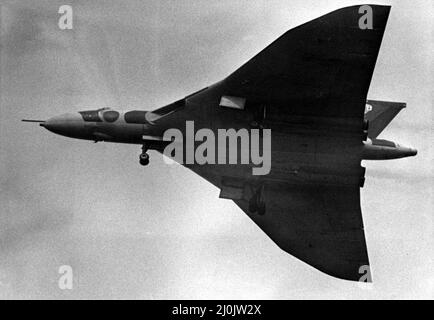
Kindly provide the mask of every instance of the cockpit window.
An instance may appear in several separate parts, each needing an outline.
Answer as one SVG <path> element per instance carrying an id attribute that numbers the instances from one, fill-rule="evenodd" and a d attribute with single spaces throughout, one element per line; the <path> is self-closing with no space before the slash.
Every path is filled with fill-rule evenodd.
<path id="1" fill-rule="evenodd" d="M 117 120 L 119 117 L 119 112 L 111 110 L 110 111 L 106 111 L 103 113 L 103 117 L 105 121 L 109 122 L 113 122 Z"/>
<path id="2" fill-rule="evenodd" d="M 142 124 L 147 122 L 146 119 L 146 113 L 148 112 L 144 111 L 135 110 L 133 111 L 126 112 L 124 116 L 125 122 L 130 123 Z"/>
<path id="3" fill-rule="evenodd" d="M 99 114 L 100 108 L 99 110 L 95 110 L 83 111 L 79 112 L 81 115 L 84 121 L 91 122 L 102 122 L 102 121 L 99 117 L 98 112 Z"/>

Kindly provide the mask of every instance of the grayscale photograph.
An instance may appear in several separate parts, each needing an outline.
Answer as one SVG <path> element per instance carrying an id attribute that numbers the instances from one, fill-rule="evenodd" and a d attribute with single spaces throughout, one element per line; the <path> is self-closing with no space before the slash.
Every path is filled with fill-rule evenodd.
<path id="1" fill-rule="evenodd" d="M 347 0 L 320 1 L 308 0 L 117 0 L 0 0 L 0 300 L 189 300 L 189 307 L 179 302 L 166 306 L 172 316 L 219 317 L 261 316 L 267 311 L 265 300 L 430 300 L 434 298 L 433 156 L 434 128 L 434 1 L 387 0 L 368 4 Z M 248 303 L 194 305 L 194 300 L 252 300 Z"/>

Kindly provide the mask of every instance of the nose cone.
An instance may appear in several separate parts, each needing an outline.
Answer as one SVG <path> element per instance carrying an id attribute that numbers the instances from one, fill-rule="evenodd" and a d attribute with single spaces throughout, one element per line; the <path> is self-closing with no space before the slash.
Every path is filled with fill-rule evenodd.
<path id="1" fill-rule="evenodd" d="M 53 117 L 40 124 L 42 126 L 48 130 L 57 134 L 58 134 L 70 137 L 79 137 L 84 134 L 84 121 L 80 114 L 67 113 L 69 114 L 65 114 Z"/>

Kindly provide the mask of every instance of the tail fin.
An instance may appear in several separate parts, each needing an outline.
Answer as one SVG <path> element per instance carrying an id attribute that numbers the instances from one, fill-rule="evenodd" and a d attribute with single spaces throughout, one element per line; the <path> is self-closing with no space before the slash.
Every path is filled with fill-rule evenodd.
<path id="1" fill-rule="evenodd" d="M 368 137 L 372 139 L 377 137 L 387 126 L 392 120 L 400 111 L 402 109 L 406 107 L 406 103 L 392 102 L 371 100 L 367 100 L 365 112 L 365 120 L 369 121 Z"/>

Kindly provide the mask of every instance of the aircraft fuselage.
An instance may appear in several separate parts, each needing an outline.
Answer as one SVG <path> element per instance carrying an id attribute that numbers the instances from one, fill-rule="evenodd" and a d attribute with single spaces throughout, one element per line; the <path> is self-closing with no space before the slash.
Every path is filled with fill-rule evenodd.
<path id="1" fill-rule="evenodd" d="M 338 130 L 328 130 L 329 126 L 336 125 L 324 123 L 324 128 L 317 124 L 311 125 L 290 125 L 283 123 L 281 127 L 273 120 L 265 120 L 260 124 L 254 121 L 254 116 L 235 110 L 219 110 L 217 106 L 209 110 L 217 110 L 212 116 L 202 117 L 196 110 L 202 108 L 195 108 L 193 114 L 189 113 L 187 108 L 175 112 L 155 122 L 151 120 L 152 113 L 138 110 L 121 112 L 106 108 L 66 114 L 53 117 L 41 123 L 44 128 L 57 134 L 73 138 L 97 141 L 136 144 L 142 144 L 147 143 L 147 148 L 162 152 L 167 143 L 162 140 L 165 130 L 172 128 L 179 129 L 183 134 L 187 133 L 185 122 L 195 118 L 195 131 L 204 128 L 208 128 L 217 134 L 217 129 L 263 128 L 272 122 L 271 146 L 276 145 L 280 148 L 271 148 L 272 169 L 266 180 L 292 181 L 296 182 L 307 181 L 315 183 L 352 184 L 358 180 L 359 186 L 363 185 L 364 168 L 357 165 L 363 159 L 375 160 L 392 159 L 415 155 L 417 150 L 400 146 L 390 141 L 365 139 L 361 145 L 359 137 L 353 139 L 351 135 L 340 135 Z M 233 175 L 242 178 L 252 178 L 251 173 L 252 163 L 241 165 L 239 160 L 233 167 Z M 219 164 L 208 164 L 215 167 L 214 171 L 216 175 L 220 174 Z M 184 164 L 196 171 L 200 171 L 200 167 Z M 201 141 L 194 141 L 195 148 L 200 145 Z M 226 165 L 221 171 L 227 171 Z M 242 152 L 237 152 L 239 158 Z M 360 135 L 360 131 L 353 134 Z"/>

